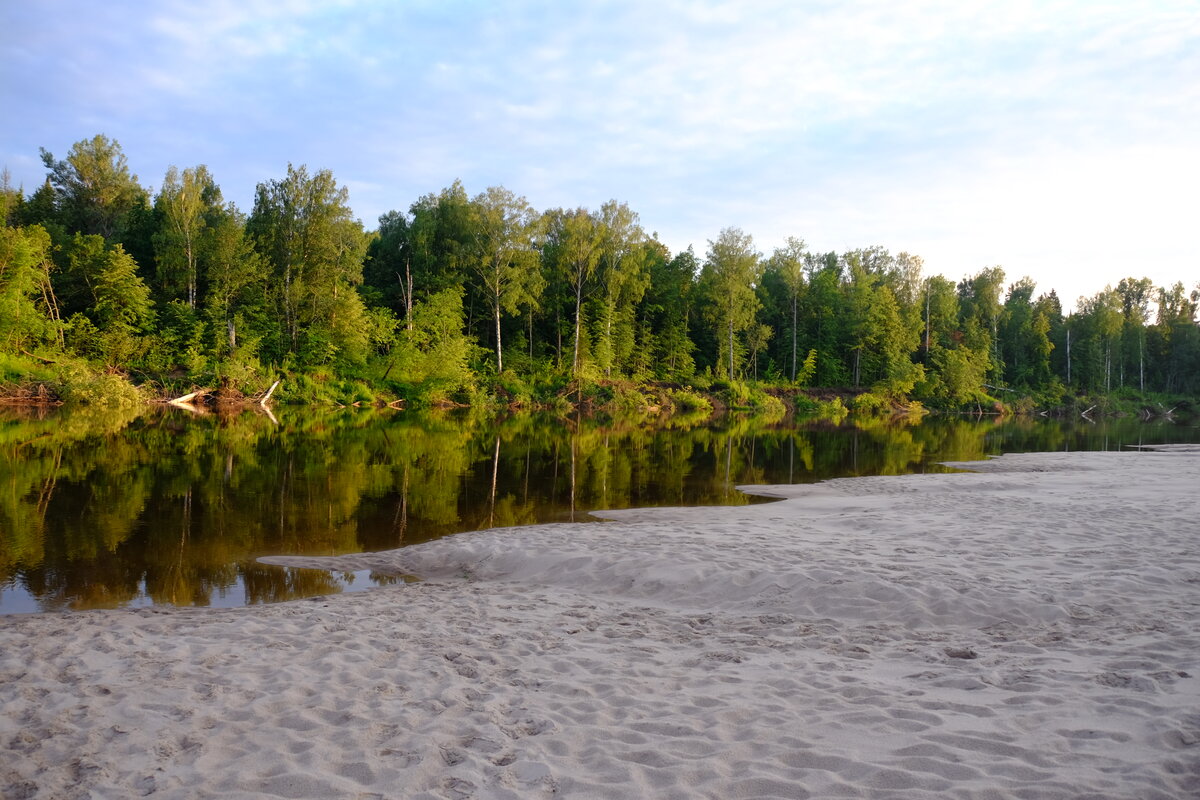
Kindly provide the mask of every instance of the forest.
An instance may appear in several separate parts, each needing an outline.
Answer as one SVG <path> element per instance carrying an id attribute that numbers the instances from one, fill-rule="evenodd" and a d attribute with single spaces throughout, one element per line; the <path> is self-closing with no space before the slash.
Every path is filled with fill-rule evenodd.
<path id="1" fill-rule="evenodd" d="M 156 194 L 139 183 L 117 141 L 101 135 L 75 143 L 62 160 L 42 149 L 46 180 L 28 195 L 5 175 L 0 187 L 0 391 L 11 401 L 129 404 L 203 387 L 234 396 L 255 396 L 278 378 L 281 402 L 388 403 L 544 408 L 673 406 L 803 404 L 830 397 L 864 411 L 915 405 L 947 410 L 1054 409 L 1112 396 L 1152 400 L 1200 395 L 1200 286 L 1157 286 L 1148 278 L 1130 277 L 1080 300 L 1069 314 L 1053 290 L 1039 292 L 1031 277 L 1012 281 L 999 266 L 983 269 L 958 281 L 923 274 L 920 256 L 873 246 L 836 253 L 813 252 L 800 237 L 767 254 L 758 251 L 750 234 L 733 227 L 717 232 L 704 253 L 668 251 L 627 204 L 613 199 L 598 208 L 535 209 L 522 197 L 499 185 L 471 196 L 460 181 L 382 216 L 372 231 L 353 215 L 347 189 L 328 171 L 290 165 L 282 177 L 259 184 L 249 212 L 226 200 L 206 166 L 167 169 Z"/>

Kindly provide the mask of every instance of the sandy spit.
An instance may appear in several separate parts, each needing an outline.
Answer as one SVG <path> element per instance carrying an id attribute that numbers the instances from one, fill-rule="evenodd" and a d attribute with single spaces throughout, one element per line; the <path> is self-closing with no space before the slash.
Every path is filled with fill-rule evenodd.
<path id="1" fill-rule="evenodd" d="M 759 488 L 783 501 L 747 507 L 613 511 L 607 524 L 541 526 L 465 534 L 402 550 L 334 559 L 274 558 L 274 563 L 418 574 L 425 582 L 273 606 L 222 610 L 171 609 L 0 617 L 0 796 L 7 798 L 1077 798 L 1200 798 L 1200 453 L 1192 447 L 1150 452 L 1012 455 L 968 466 L 972 473 L 837 480 L 813 486 Z"/>

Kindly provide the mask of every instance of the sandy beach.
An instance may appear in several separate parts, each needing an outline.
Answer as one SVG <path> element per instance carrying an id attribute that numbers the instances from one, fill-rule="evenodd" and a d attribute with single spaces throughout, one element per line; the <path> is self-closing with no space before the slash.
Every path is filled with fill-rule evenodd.
<path id="1" fill-rule="evenodd" d="M 158 609 L 0 617 L 0 796 L 7 798 L 1102 798 L 1200 798 L 1200 448 L 1184 446 L 1153 451 L 1008 455 L 950 474 L 845 479 L 807 486 L 757 487 L 781 501 L 731 508 L 649 509 L 605 513 L 606 524 L 564 524 L 468 533 L 396 551 L 330 559 L 276 558 L 271 563 L 419 575 L 423 582 L 277 605 L 222 610 Z"/>

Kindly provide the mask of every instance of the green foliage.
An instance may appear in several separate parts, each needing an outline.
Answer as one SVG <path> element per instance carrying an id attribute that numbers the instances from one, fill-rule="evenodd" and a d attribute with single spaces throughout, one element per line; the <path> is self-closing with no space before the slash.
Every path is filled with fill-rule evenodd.
<path id="1" fill-rule="evenodd" d="M 56 383 L 58 372 L 54 365 L 46 364 L 28 356 L 9 353 L 0 350 L 0 386 L 28 386 L 34 384 Z"/>
<path id="2" fill-rule="evenodd" d="M 715 402 L 734 409 L 775 407 L 757 383 L 870 391 L 858 407 L 902 406 L 915 396 L 943 409 L 995 407 L 994 395 L 1017 409 L 1057 403 L 1067 394 L 1138 392 L 1200 393 L 1200 292 L 1129 277 L 1080 302 L 1078 311 L 1066 316 L 1054 291 L 1038 296 L 1029 277 L 1006 286 L 1002 268 L 987 268 L 956 283 L 936 275 L 923 280 L 921 257 L 874 247 L 815 254 L 793 236 L 764 260 L 741 229 L 722 229 L 700 263 L 691 249 L 672 255 L 624 202 L 540 213 L 506 188 L 494 185 L 471 198 L 460 182 L 380 217 L 377 231 L 367 233 L 351 212 L 348 193 L 327 171 L 289 165 L 285 177 L 260 183 L 249 217 L 224 200 L 208 168 L 168 169 L 154 203 L 129 171 L 119 144 L 99 135 L 77 143 L 62 162 L 42 151 L 48 180 L 27 198 L 0 180 L 0 353 L 38 352 L 51 360 L 83 358 L 98 372 L 132 375 L 152 386 L 216 382 L 257 393 L 280 371 L 289 377 L 280 400 L 349 404 L 403 397 L 417 404 L 611 407 L 619 413 L 669 404 L 654 382 L 713 388 Z"/>
<path id="3" fill-rule="evenodd" d="M 494 321 L 496 372 L 503 372 L 503 350 L 501 326 L 502 313 L 515 314 L 524 306 L 535 306 L 544 286 L 544 280 L 538 268 L 538 255 L 534 247 L 541 221 L 523 197 L 517 197 L 504 187 L 491 187 L 470 202 L 471 222 L 476 234 L 469 249 L 468 264 L 478 277 L 492 311 Z"/>
<path id="4" fill-rule="evenodd" d="M 700 277 L 700 291 L 710 300 L 706 307 L 708 317 L 718 335 L 718 368 L 731 381 L 737 376 L 746 350 L 745 344 L 735 335 L 753 327 L 756 313 L 761 304 L 754 293 L 753 285 L 761 275 L 762 267 L 758 253 L 754 251 L 752 237 L 735 228 L 726 228 L 711 245 Z"/>
<path id="5" fill-rule="evenodd" d="M 289 164 L 286 178 L 258 184 L 255 205 L 245 227 L 257 250 L 269 265 L 278 286 L 277 307 L 283 319 L 283 345 L 304 364 L 326 364 L 343 352 L 351 361 L 361 360 L 367 344 L 361 333 L 362 305 L 353 287 L 360 283 L 368 239 L 349 208 L 347 189 L 337 186 L 331 172 L 323 169 L 310 177 L 304 165 L 297 169 Z"/>
<path id="6" fill-rule="evenodd" d="M 805 395 L 798 395 L 793 398 L 795 416 L 799 418 L 827 419 L 839 422 L 849 414 L 849 410 L 845 405 L 841 398 L 836 396 L 827 400 L 816 399 Z"/>
<path id="7" fill-rule="evenodd" d="M 864 392 L 855 397 L 852 404 L 852 410 L 857 413 L 862 414 L 875 414 L 891 410 L 892 406 L 892 400 L 886 395 L 873 392 Z"/>
<path id="8" fill-rule="evenodd" d="M 124 375 L 107 371 L 97 371 L 81 361 L 68 361 L 59 365 L 55 379 L 55 390 L 60 399 L 69 405 L 99 406 L 121 408 L 131 408 L 145 403 L 147 396 L 145 392 L 131 384 Z"/>
<path id="9" fill-rule="evenodd" d="M 988 363 L 986 356 L 975 352 L 965 346 L 951 349 L 935 346 L 930 350 L 931 370 L 917 395 L 937 407 L 955 409 L 991 402 L 984 387 Z"/>
<path id="10" fill-rule="evenodd" d="M 53 185 L 56 210 L 71 230 L 107 237 L 115 237 L 122 232 L 125 217 L 146 194 L 128 168 L 127 160 L 119 144 L 101 134 L 89 140 L 76 141 L 65 160 L 57 161 L 43 148 L 40 155 L 48 171 L 48 181 Z"/>
<path id="11" fill-rule="evenodd" d="M 806 386 L 810 384 L 816 374 L 818 355 L 816 349 L 810 349 L 807 354 L 799 371 L 795 376 L 794 381 L 798 386 Z"/>
<path id="12" fill-rule="evenodd" d="M 547 212 L 544 218 L 545 238 L 543 249 L 543 258 L 548 267 L 563 284 L 564 293 L 574 304 L 574 326 L 571 367 L 573 373 L 580 374 L 583 363 L 581 357 L 583 350 L 581 339 L 584 330 L 583 301 L 593 291 L 595 275 L 602 255 L 602 232 L 595 218 L 583 207 L 571 211 L 557 210 Z"/>
<path id="13" fill-rule="evenodd" d="M 462 292 L 453 288 L 431 295 L 427 300 L 415 306 L 411 320 L 412 329 L 401 332 L 398 342 L 392 352 L 396 366 L 393 372 L 397 380 L 418 390 L 417 393 L 437 402 L 448 402 L 455 394 L 474 391 L 474 376 L 468 365 L 476 347 L 463 333 Z"/>
<path id="14" fill-rule="evenodd" d="M 40 225 L 24 229 L 0 227 L 0 349 L 17 351 L 56 339 L 58 335 L 57 310 L 51 299 L 53 295 L 50 283 L 50 236 Z"/>
<path id="15" fill-rule="evenodd" d="M 713 409 L 711 402 L 705 397 L 693 391 L 686 389 L 671 389 L 666 393 L 675 410 L 685 413 L 694 412 L 712 413 Z"/>

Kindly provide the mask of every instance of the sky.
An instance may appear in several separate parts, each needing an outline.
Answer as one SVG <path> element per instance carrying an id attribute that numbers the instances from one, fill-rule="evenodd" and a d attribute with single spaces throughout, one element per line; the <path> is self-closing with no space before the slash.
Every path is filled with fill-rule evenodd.
<path id="1" fill-rule="evenodd" d="M 39 147 L 62 159 L 74 142 L 102 133 L 119 142 L 141 183 L 154 191 L 169 166 L 207 165 L 227 198 L 249 212 L 257 183 L 284 177 L 289 163 L 332 171 L 366 226 L 460 179 L 471 196 L 500 184 L 542 209 L 624 201 L 673 253 L 692 246 L 701 258 L 723 228 L 740 227 L 765 255 L 794 235 L 819 252 L 875 246 L 922 256 L 926 272 L 956 280 L 998 264 L 1011 280 L 1033 277 L 1040 293 L 1055 289 L 1067 308 L 1126 277 L 1149 277 L 1157 284 L 1200 284 L 1195 234 L 1200 228 L 1200 6 L 1193 0 L 940 2 L 596 0 L 429 0 L 153 0 L 0 2 L 0 166 L 30 194 L 45 178 Z"/>

